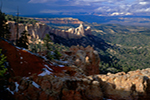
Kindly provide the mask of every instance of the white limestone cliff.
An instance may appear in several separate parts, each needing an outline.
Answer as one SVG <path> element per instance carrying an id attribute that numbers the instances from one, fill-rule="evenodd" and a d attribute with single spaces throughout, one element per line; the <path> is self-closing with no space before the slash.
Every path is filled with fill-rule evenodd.
<path id="1" fill-rule="evenodd" d="M 18 24 L 19 32 L 19 37 L 20 37 L 22 32 L 26 30 L 29 34 L 30 34 L 31 38 L 42 39 L 44 38 L 46 34 L 53 33 L 58 36 L 60 36 L 66 39 L 70 39 L 73 38 L 75 39 L 80 38 L 87 35 L 91 35 L 91 29 L 89 25 L 86 29 L 85 29 L 83 24 L 80 24 L 80 26 L 76 28 L 71 28 L 67 30 L 68 31 L 58 29 L 54 29 L 49 26 L 45 24 L 39 23 L 33 24 L 35 25 L 31 24 L 27 24 L 25 25 L 20 23 Z M 11 34 L 11 39 L 9 40 L 14 40 L 16 39 L 17 29 L 17 24 L 13 21 L 8 21 L 7 24 L 9 25 Z"/>

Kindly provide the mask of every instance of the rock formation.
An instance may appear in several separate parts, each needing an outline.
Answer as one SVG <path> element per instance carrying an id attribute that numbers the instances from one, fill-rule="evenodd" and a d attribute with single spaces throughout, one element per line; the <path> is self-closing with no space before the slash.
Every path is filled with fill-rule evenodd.
<path id="1" fill-rule="evenodd" d="M 97 64 L 97 60 L 99 62 L 97 54 L 91 47 L 84 48 L 80 46 L 76 47 L 71 47 L 69 52 L 65 52 L 66 56 L 66 61 L 59 61 L 56 65 L 56 62 L 44 60 L 44 57 L 32 53 L 24 49 L 13 46 L 9 43 L 0 39 L 0 46 L 7 57 L 7 61 L 8 61 L 11 68 L 9 69 L 11 76 L 9 80 L 10 84 L 8 84 L 7 89 L 13 96 L 16 100 L 108 100 L 106 99 L 113 100 L 150 100 L 150 68 L 127 72 L 129 73 L 122 72 L 115 74 L 108 73 L 107 75 L 102 75 L 100 74 L 88 76 L 92 71 L 94 67 L 90 67 Z M 70 56 L 72 63 L 73 61 L 75 67 L 71 66 L 60 65 L 59 62 L 63 62 L 67 65 L 69 61 L 68 62 Z M 84 64 L 88 68 L 82 68 Z M 82 70 L 83 71 L 79 71 L 79 69 Z"/>
<path id="2" fill-rule="evenodd" d="M 41 38 L 41 39 L 46 35 L 44 34 L 48 34 L 50 29 L 50 27 L 45 24 L 39 23 L 34 24 L 36 25 L 31 24 L 27 24 L 25 25 L 20 23 L 18 24 L 19 32 L 19 37 L 20 37 L 22 32 L 26 30 L 31 36 L 33 38 L 37 39 Z M 9 21 L 5 24 L 8 24 L 10 28 L 11 36 L 11 40 L 15 40 L 16 38 L 17 30 L 17 26 L 15 22 L 13 21 Z"/>
<path id="3" fill-rule="evenodd" d="M 45 24 L 43 24 L 39 22 L 40 23 L 33 24 L 35 25 L 31 24 L 26 24 L 26 25 L 19 23 L 18 27 L 19 29 L 19 37 L 20 37 L 22 32 L 26 30 L 30 35 L 32 37 L 30 38 L 39 39 L 39 38 L 42 39 L 44 38 L 46 34 L 52 33 L 63 38 L 67 39 L 76 38 L 74 39 L 79 38 L 80 38 L 87 35 L 87 34 L 91 34 L 91 28 L 89 27 L 86 28 L 88 29 L 84 29 L 84 28 L 83 24 L 79 24 L 81 25 L 77 28 L 73 28 L 66 30 L 68 31 L 58 29 L 54 29 L 49 26 Z M 9 21 L 5 24 L 8 24 L 10 28 L 11 35 L 11 39 L 9 40 L 15 40 L 16 38 L 17 30 L 17 26 L 15 22 L 13 21 Z"/>
<path id="4" fill-rule="evenodd" d="M 84 22 L 77 20 L 79 19 L 71 18 L 34 18 L 37 20 L 41 22 L 47 24 L 45 23 L 52 24 L 50 23 L 55 24 L 81 24 Z"/>
<path id="5" fill-rule="evenodd" d="M 74 65 L 78 67 L 78 68 L 82 70 L 82 72 L 86 75 L 92 75 L 99 74 L 99 64 L 100 60 L 98 52 L 93 49 L 93 47 L 89 46 L 85 48 L 82 46 L 72 46 L 69 51 L 65 51 L 64 53 L 66 53 L 60 58 L 63 60 L 67 61 L 69 65 Z"/>
<path id="6" fill-rule="evenodd" d="M 150 98 L 150 76 L 149 71 L 150 73 L 150 68 L 147 68 L 147 69 L 132 71 L 131 71 L 126 74 L 123 72 L 118 73 L 116 74 L 112 74 L 110 73 L 106 75 L 97 75 L 97 77 L 98 77 L 104 82 L 103 87 L 104 92 L 105 90 L 105 95 L 108 99 L 109 98 L 116 100 L 149 100 Z"/>

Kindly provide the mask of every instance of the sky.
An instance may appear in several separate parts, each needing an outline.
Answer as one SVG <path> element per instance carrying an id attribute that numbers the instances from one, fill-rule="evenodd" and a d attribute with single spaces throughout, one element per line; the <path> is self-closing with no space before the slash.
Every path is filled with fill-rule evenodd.
<path id="1" fill-rule="evenodd" d="M 1 0 L 0 4 L 2 5 L 2 11 L 8 14 L 16 14 L 17 10 L 17 6 L 19 9 L 19 11 L 21 15 L 26 15 L 43 14 L 76 14 L 80 13 L 89 14 L 108 15 L 112 15 L 110 16 L 117 15 L 141 15 L 150 16 L 150 0 Z"/>

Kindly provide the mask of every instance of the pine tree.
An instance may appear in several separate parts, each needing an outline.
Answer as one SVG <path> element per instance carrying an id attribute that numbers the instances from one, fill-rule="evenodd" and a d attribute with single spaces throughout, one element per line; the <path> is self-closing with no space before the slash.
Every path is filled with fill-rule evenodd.
<path id="1" fill-rule="evenodd" d="M 5 14 L 1 12 L 1 9 L 0 12 L 0 37 L 7 39 L 10 39 L 10 36 L 11 34 L 9 30 L 8 24 L 6 24 L 7 20 L 5 18 L 6 15 Z"/>
<path id="2" fill-rule="evenodd" d="M 58 50 L 55 50 L 54 53 L 54 58 L 58 60 L 59 60 L 62 55 L 61 54 Z"/>
<path id="3" fill-rule="evenodd" d="M 6 56 L 3 56 L 5 55 L 1 53 L 2 49 L 0 49 L 0 77 L 4 77 L 5 72 L 6 74 L 7 68 L 5 68 L 4 63 L 5 61 L 6 63 Z"/>
<path id="4" fill-rule="evenodd" d="M 21 33 L 21 37 L 19 39 L 16 44 L 17 46 L 22 47 L 28 49 L 29 42 L 28 37 L 29 36 L 30 36 L 27 31 L 23 31 L 23 33 Z"/>
<path id="5" fill-rule="evenodd" d="M 44 39 L 44 46 L 46 46 L 47 50 L 51 50 L 49 42 L 51 42 L 51 38 L 49 34 L 46 34 L 45 38 Z"/>
<path id="6" fill-rule="evenodd" d="M 9 98 L 8 93 L 7 89 L 6 89 L 9 83 L 8 79 L 10 78 L 10 74 L 7 73 L 6 75 L 6 73 L 8 69 L 6 68 L 4 63 L 6 62 L 6 56 L 5 55 L 1 53 L 2 49 L 0 49 L 0 100 L 10 100 L 10 96 Z M 11 100 L 13 100 L 12 98 Z"/>

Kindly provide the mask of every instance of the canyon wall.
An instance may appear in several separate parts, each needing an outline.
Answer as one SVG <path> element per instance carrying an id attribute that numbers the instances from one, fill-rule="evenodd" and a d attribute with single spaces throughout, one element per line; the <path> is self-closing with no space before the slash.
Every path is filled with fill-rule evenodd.
<path id="1" fill-rule="evenodd" d="M 35 20 L 39 21 L 46 24 L 52 24 L 50 23 L 55 24 L 82 24 L 83 22 L 77 19 L 73 18 L 35 18 Z"/>
<path id="2" fill-rule="evenodd" d="M 98 74 L 89 76 L 88 74 L 86 75 L 83 73 L 86 71 L 91 72 L 89 71 L 95 69 L 95 67 L 92 67 L 92 64 L 100 60 L 96 61 L 97 57 L 95 52 L 92 47 L 84 48 L 80 46 L 74 47 L 76 46 L 70 48 L 70 52 L 65 52 L 67 58 L 65 59 L 68 61 L 62 61 L 61 65 L 58 63 L 52 61 L 48 61 L 41 56 L 40 57 L 36 54 L 34 54 L 24 49 L 13 46 L 9 43 L 0 39 L 0 46 L 7 57 L 8 62 L 11 67 L 9 69 L 11 76 L 9 80 L 9 84 L 7 86 L 7 91 L 11 94 L 5 96 L 3 100 L 9 100 L 13 98 L 16 100 L 150 100 L 150 68 L 145 69 L 141 70 L 131 71 L 127 73 L 123 72 L 118 73 L 114 74 L 109 73 L 106 75 Z M 67 64 L 69 59 L 67 59 L 69 57 L 75 58 L 75 65 L 69 66 L 62 65 L 62 63 Z M 83 65 L 91 65 L 91 67 L 89 70 L 84 70 L 87 68 L 79 68 Z M 88 68 L 90 66 L 84 66 Z"/>
<path id="3" fill-rule="evenodd" d="M 71 28 L 67 30 L 63 30 L 51 28 L 51 27 L 45 24 L 43 24 L 39 22 L 40 23 L 33 24 L 35 25 L 31 24 L 27 24 L 25 25 L 20 23 L 18 24 L 19 32 L 19 37 L 20 37 L 22 32 L 26 30 L 29 34 L 30 34 L 31 38 L 42 39 L 44 38 L 46 34 L 52 33 L 58 36 L 62 37 L 66 39 L 70 39 L 73 38 L 75 39 L 80 38 L 87 35 L 87 34 L 91 34 L 91 29 L 92 28 L 88 27 L 85 29 L 84 30 L 84 25 L 82 24 L 80 24 L 80 26 L 76 28 Z M 17 24 L 13 21 L 8 21 L 7 24 L 9 25 L 11 34 L 11 39 L 9 40 L 14 40 L 16 39 L 17 29 Z"/>

